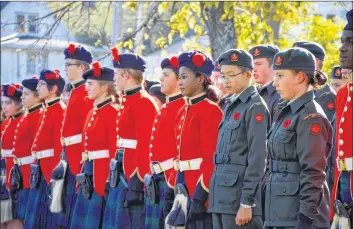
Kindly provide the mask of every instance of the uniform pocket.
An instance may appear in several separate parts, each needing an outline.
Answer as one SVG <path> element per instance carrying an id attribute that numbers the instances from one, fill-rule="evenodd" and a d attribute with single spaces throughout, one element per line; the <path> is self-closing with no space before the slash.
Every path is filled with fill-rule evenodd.
<path id="1" fill-rule="evenodd" d="M 236 140 L 237 139 L 239 130 L 238 129 L 240 126 L 241 122 L 239 121 L 237 122 L 228 122 L 225 126 L 229 133 L 230 137 L 230 141 L 232 142 Z"/>
<path id="2" fill-rule="evenodd" d="M 300 186 L 299 181 L 284 181 L 280 182 L 270 182 L 270 204 L 270 215 L 273 220 L 289 220 L 293 221 L 297 219 L 297 215 L 299 211 L 299 207 L 300 197 L 299 192 Z"/>
<path id="3" fill-rule="evenodd" d="M 215 175 L 215 194 L 217 195 L 214 195 L 216 205 L 220 206 L 220 209 L 224 209 L 228 211 L 232 211 L 237 209 L 239 206 L 240 196 L 239 198 L 240 189 L 239 185 L 237 185 L 239 174 L 232 174 L 220 173 Z"/>
<path id="4" fill-rule="evenodd" d="M 274 150 L 276 155 L 281 155 L 281 158 L 288 159 L 292 159 L 296 158 L 295 151 L 295 132 L 293 131 L 279 131 L 275 134 L 274 141 L 275 141 L 273 144 Z"/>

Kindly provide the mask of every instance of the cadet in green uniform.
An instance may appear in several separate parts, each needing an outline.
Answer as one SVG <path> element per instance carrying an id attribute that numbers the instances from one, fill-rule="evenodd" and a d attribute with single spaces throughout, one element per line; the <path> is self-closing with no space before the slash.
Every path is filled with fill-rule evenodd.
<path id="1" fill-rule="evenodd" d="M 281 111 L 268 135 L 268 150 L 270 158 L 270 174 L 266 189 L 265 214 L 265 227 L 274 229 L 283 228 L 309 229 L 316 228 L 329 228 L 329 211 L 328 206 L 320 205 L 323 199 L 324 189 L 327 185 L 325 179 L 326 158 L 330 152 L 332 144 L 332 128 L 322 108 L 314 99 L 314 94 L 310 86 L 324 85 L 326 78 L 320 74 L 315 74 L 315 57 L 308 51 L 302 48 L 292 48 L 281 52 L 274 57 L 273 67 L 276 74 L 274 85 L 282 98 L 287 104 Z"/>
<path id="2" fill-rule="evenodd" d="M 259 229 L 263 228 L 262 215 L 261 191 L 260 182 L 263 176 L 265 168 L 266 150 L 266 137 L 268 129 L 270 125 L 270 116 L 265 103 L 257 91 L 256 87 L 250 85 L 253 72 L 253 67 L 252 56 L 247 52 L 237 49 L 231 49 L 222 54 L 219 58 L 221 69 L 221 73 L 225 83 L 225 87 L 232 96 L 229 98 L 230 102 L 226 105 L 223 118 L 219 128 L 217 148 L 214 157 L 214 170 L 210 185 L 209 207 L 209 211 L 213 213 L 213 229 L 246 228 Z"/>

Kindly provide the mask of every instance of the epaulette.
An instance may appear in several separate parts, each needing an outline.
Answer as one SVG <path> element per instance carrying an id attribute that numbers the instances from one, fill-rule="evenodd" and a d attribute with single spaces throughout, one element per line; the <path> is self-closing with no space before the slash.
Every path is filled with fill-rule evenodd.
<path id="1" fill-rule="evenodd" d="M 250 109 L 255 106 L 263 105 L 262 104 L 262 102 L 257 102 L 253 103 L 250 107 Z"/>
<path id="2" fill-rule="evenodd" d="M 325 116 L 319 113 L 313 113 L 306 115 L 303 120 L 308 120 L 306 119 L 319 117 L 327 118 Z"/>

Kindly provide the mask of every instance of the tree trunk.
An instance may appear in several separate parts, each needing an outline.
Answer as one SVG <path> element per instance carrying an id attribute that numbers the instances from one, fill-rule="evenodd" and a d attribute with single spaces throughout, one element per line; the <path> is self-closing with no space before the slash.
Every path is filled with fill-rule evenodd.
<path id="1" fill-rule="evenodd" d="M 224 13 L 224 3 L 220 1 L 217 9 L 214 5 L 212 8 L 206 8 L 202 2 L 201 5 L 202 12 L 203 12 L 207 18 L 205 21 L 208 29 L 208 34 L 211 48 L 212 56 L 213 60 L 216 60 L 221 54 L 229 49 L 234 49 L 237 45 L 237 40 L 235 31 L 234 26 L 234 21 L 232 18 L 231 20 L 227 19 L 222 22 L 221 17 Z"/>

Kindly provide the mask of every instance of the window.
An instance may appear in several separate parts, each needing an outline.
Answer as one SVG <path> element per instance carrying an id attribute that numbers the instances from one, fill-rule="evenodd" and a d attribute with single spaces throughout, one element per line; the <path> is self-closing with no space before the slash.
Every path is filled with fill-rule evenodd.
<path id="1" fill-rule="evenodd" d="M 36 74 L 36 53 L 34 52 L 28 52 L 27 55 L 27 60 L 26 58 L 27 64 L 27 74 Z"/>
<path id="2" fill-rule="evenodd" d="M 18 14 L 17 17 L 17 22 L 15 23 L 19 23 L 17 25 L 17 32 L 21 33 L 22 31 L 23 33 L 25 28 L 24 27 L 25 16 L 20 14 Z"/>
<path id="3" fill-rule="evenodd" d="M 28 31 L 31 33 L 37 33 L 37 21 L 33 21 L 39 16 L 35 15 L 29 15 L 28 18 Z"/>
<path id="4" fill-rule="evenodd" d="M 38 18 L 38 15 L 36 14 L 31 14 L 17 13 L 16 16 L 16 31 L 20 33 L 28 32 L 31 33 L 38 33 L 38 25 L 36 20 L 34 20 Z"/>

